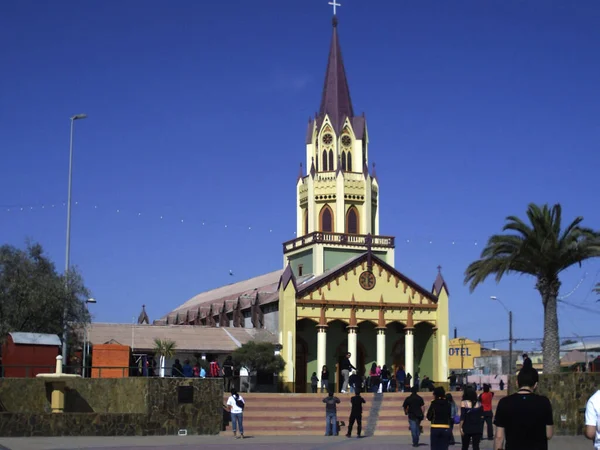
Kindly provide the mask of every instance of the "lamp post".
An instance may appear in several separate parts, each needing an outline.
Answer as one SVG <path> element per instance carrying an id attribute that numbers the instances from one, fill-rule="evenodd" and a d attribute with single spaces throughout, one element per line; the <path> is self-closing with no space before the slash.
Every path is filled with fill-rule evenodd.
<path id="1" fill-rule="evenodd" d="M 78 114 L 70 117 L 70 142 L 69 161 L 68 184 L 67 215 L 66 238 L 65 279 L 65 294 L 68 295 L 68 283 L 70 263 L 70 250 L 71 216 L 71 204 L 72 182 L 73 149 L 74 121 L 84 119 L 88 116 L 85 114 Z M 63 365 L 67 365 L 67 332 L 68 330 L 66 320 L 66 304 L 63 319 L 62 354 L 63 361 Z"/>
<path id="2" fill-rule="evenodd" d="M 491 296 L 490 299 L 499 302 L 507 312 L 509 316 L 509 370 L 509 374 L 512 374 L 513 346 L 513 338 L 512 315 L 512 311 L 509 310 L 500 299 L 495 296 Z"/>
<path id="3" fill-rule="evenodd" d="M 84 335 L 83 352 L 83 356 L 82 360 L 83 366 L 82 374 L 85 378 L 86 372 L 86 365 L 89 354 L 89 344 L 87 326 L 86 324 L 84 327 Z M 95 298 L 90 298 L 85 301 L 87 311 L 88 309 L 88 313 L 89 311 L 88 305 L 97 303 Z"/>

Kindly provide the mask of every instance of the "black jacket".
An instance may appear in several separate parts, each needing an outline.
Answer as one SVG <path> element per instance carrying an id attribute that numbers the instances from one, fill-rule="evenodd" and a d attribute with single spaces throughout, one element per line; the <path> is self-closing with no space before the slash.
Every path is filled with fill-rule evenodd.
<path id="1" fill-rule="evenodd" d="M 451 406 L 449 402 L 445 399 L 435 399 L 431 404 L 428 410 L 426 418 L 431 422 L 431 428 L 448 428 L 453 420 L 451 413 Z"/>

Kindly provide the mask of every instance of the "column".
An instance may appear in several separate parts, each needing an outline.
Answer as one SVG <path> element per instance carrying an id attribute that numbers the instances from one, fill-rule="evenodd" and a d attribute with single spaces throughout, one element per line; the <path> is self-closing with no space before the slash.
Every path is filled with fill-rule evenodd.
<path id="1" fill-rule="evenodd" d="M 323 366 L 326 365 L 326 335 L 327 326 L 317 326 L 317 369 L 316 371 L 319 378 L 320 378 L 321 371 Z"/>
<path id="2" fill-rule="evenodd" d="M 386 343 L 385 328 L 376 328 L 377 335 L 376 339 L 377 351 L 377 356 L 376 360 L 378 365 L 382 366 L 386 364 Z"/>
<path id="3" fill-rule="evenodd" d="M 356 367 L 357 363 L 357 327 L 353 326 L 348 326 L 348 350 L 351 354 L 350 360 L 352 365 Z"/>
<path id="4" fill-rule="evenodd" d="M 405 369 L 407 374 L 410 373 L 413 378 L 411 380 L 411 386 L 413 385 L 414 379 L 414 333 L 414 328 L 406 328 L 405 345 Z"/>

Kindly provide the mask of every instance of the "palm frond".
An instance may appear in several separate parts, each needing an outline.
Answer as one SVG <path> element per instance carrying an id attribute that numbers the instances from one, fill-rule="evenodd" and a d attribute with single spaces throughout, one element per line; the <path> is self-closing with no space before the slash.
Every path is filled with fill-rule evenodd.
<path id="1" fill-rule="evenodd" d="M 526 213 L 529 224 L 516 216 L 508 216 L 502 230 L 507 233 L 491 235 L 481 253 L 480 259 L 470 264 L 466 270 L 464 281 L 472 291 L 493 274 L 498 283 L 505 274 L 513 272 L 540 277 L 556 278 L 561 271 L 575 264 L 580 264 L 588 258 L 600 257 L 600 233 L 588 228 L 580 227 L 583 217 L 577 217 L 562 231 L 562 209 L 560 204 L 539 206 L 533 203 L 529 205 Z"/>

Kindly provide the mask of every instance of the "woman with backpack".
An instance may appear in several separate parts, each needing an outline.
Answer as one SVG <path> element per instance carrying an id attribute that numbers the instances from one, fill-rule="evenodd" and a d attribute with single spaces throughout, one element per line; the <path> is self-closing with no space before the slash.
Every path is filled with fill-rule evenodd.
<path id="1" fill-rule="evenodd" d="M 245 403 L 243 398 L 238 393 L 235 389 L 231 389 L 231 395 L 227 402 L 231 416 L 233 435 L 236 439 L 244 439 L 243 420 L 243 411 L 245 407 Z M 240 436 L 236 435 L 237 428 L 239 428 Z"/>
<path id="2" fill-rule="evenodd" d="M 462 450 L 468 450 L 471 441 L 473 445 L 473 450 L 480 450 L 479 444 L 481 440 L 483 431 L 483 410 L 481 404 L 478 400 L 476 391 L 469 387 L 466 387 L 461 404 L 460 430 L 462 442 Z"/>
<path id="3" fill-rule="evenodd" d="M 456 404 L 454 401 L 451 393 L 447 393 L 446 396 L 447 401 L 450 403 L 451 411 L 451 417 L 452 419 L 450 425 L 450 440 L 449 445 L 455 445 L 455 439 L 453 433 L 453 428 L 459 418 L 457 412 L 458 414 L 458 409 Z"/>

